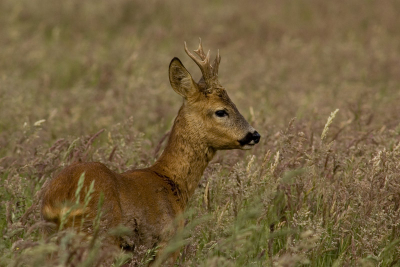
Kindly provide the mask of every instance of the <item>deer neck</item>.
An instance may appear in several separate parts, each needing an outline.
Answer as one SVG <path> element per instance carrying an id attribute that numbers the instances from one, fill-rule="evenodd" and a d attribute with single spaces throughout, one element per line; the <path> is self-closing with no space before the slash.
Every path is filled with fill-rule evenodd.
<path id="1" fill-rule="evenodd" d="M 194 127 L 189 124 L 189 120 L 182 115 L 182 108 L 176 118 L 167 144 L 161 156 L 151 168 L 154 171 L 159 175 L 174 182 L 174 183 L 179 189 L 184 206 L 193 194 L 201 178 L 206 167 L 215 154 L 216 151 L 212 148 L 208 147 L 201 135 L 201 130 L 197 129 L 198 125 Z"/>

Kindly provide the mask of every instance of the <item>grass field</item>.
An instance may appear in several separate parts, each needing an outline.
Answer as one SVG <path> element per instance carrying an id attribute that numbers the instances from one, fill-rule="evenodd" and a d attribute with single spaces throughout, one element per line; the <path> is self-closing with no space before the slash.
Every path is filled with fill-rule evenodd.
<path id="1" fill-rule="evenodd" d="M 400 266 L 400 2 L 396 0 L 317 1 L 313 0 L 198 1 L 72 0 L 0 0 L 0 266 L 79 266 L 120 265 L 143 266 L 152 252 L 139 249 L 136 255 L 108 249 L 101 236 L 87 243 L 81 235 L 67 230 L 44 238 L 41 233 L 43 226 L 38 209 L 38 192 L 45 181 L 76 160 L 101 161 L 117 172 L 151 165 L 160 153 L 157 149 L 162 138 L 172 125 L 182 100 L 169 86 L 168 65 L 173 57 L 178 56 L 195 78 L 200 78 L 200 71 L 184 52 L 183 41 L 193 49 L 197 47 L 198 37 L 202 38 L 205 49 L 210 49 L 213 58 L 218 48 L 221 54 L 220 80 L 243 115 L 263 137 L 252 151 L 220 151 L 206 170 L 191 202 L 186 217 L 187 228 L 171 242 L 171 249 L 180 248 L 181 254 L 176 264 L 183 266 Z"/>

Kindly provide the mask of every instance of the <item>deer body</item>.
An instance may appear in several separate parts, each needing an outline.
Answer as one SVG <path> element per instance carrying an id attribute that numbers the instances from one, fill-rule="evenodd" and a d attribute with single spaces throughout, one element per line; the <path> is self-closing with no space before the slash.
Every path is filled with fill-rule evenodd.
<path id="1" fill-rule="evenodd" d="M 85 218 L 83 230 L 90 233 L 93 222 L 98 212 L 98 201 L 100 194 L 104 193 L 104 203 L 102 207 L 103 216 L 101 220 L 101 230 L 106 231 L 119 225 L 126 226 L 132 230 L 132 234 L 125 238 L 116 241 L 122 246 L 133 248 L 138 245 L 152 247 L 158 244 L 162 246 L 172 237 L 176 230 L 172 225 L 177 216 L 183 213 L 200 180 L 205 169 L 217 150 L 232 149 L 247 149 L 258 143 L 260 136 L 246 121 L 229 98 L 225 90 L 219 83 L 217 78 L 220 59 L 219 54 L 212 66 L 209 62 L 209 54 L 204 55 L 201 44 L 196 52 L 201 60 L 197 58 L 185 48 L 186 52 L 199 66 L 202 72 L 203 76 L 199 83 L 194 82 L 191 76 L 179 60 L 175 58 L 171 61 L 169 72 L 171 85 L 176 92 L 183 97 L 184 102 L 177 115 L 166 147 L 158 160 L 149 168 L 128 171 L 120 174 L 113 172 L 101 163 L 76 163 L 66 168 L 43 189 L 41 213 L 44 219 L 59 224 L 67 209 L 68 203 L 74 202 L 78 181 L 82 174 L 85 173 L 84 188 L 88 188 L 90 184 L 94 179 L 94 191 L 92 199 L 86 208 L 76 209 L 68 215 L 79 219 L 68 219 L 66 226 L 71 227 L 77 227 L 81 222 L 79 218 Z M 86 190 L 82 190 L 80 200 L 84 199 Z"/>

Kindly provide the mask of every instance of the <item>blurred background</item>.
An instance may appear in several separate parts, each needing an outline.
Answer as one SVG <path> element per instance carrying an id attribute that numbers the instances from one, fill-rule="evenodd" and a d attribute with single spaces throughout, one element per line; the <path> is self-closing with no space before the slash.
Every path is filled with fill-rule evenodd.
<path id="1" fill-rule="evenodd" d="M 44 119 L 43 125 L 49 132 L 49 140 L 70 134 L 77 135 L 86 134 L 122 121 L 132 116 L 137 130 L 150 136 L 160 130 L 165 131 L 169 128 L 181 102 L 181 98 L 171 90 L 168 79 L 168 64 L 173 57 L 179 57 L 197 81 L 200 76 L 199 68 L 185 55 L 182 42 L 187 42 L 190 49 L 196 49 L 201 36 L 205 50 L 210 49 L 213 58 L 219 48 L 222 57 L 220 80 L 243 114 L 260 128 L 263 136 L 280 130 L 293 116 L 312 124 L 318 119 L 327 117 L 331 111 L 339 107 L 341 120 L 356 119 L 355 123 L 377 123 L 395 128 L 399 121 L 400 48 L 400 2 L 393 0 L 371 1 L 250 1 L 185 1 L 79 0 L 55 1 L 1 0 L 0 8 L 0 147 L 6 147 L 13 132 L 23 127 L 24 123 L 31 124 Z"/>

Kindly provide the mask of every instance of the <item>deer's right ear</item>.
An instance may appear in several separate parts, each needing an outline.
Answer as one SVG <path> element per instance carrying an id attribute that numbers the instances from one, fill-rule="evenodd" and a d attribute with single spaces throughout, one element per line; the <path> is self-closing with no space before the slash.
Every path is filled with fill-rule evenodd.
<path id="1" fill-rule="evenodd" d="M 198 91 L 197 87 L 190 74 L 183 65 L 179 59 L 175 57 L 172 60 L 169 67 L 169 75 L 170 83 L 173 89 L 180 95 L 186 99 L 187 99 L 194 94 L 198 92 Z"/>

